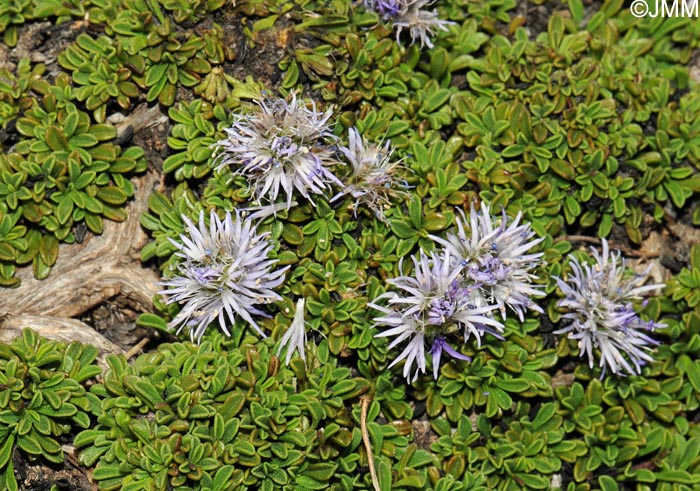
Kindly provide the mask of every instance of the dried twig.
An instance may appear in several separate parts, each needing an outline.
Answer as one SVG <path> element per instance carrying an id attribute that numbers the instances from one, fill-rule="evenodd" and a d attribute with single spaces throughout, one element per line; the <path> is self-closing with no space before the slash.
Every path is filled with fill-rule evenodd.
<path id="1" fill-rule="evenodd" d="M 368 408 L 371 402 L 371 398 L 368 396 L 363 396 L 360 398 L 361 408 L 361 417 L 360 424 L 362 437 L 366 450 L 372 483 L 375 491 L 381 491 L 374 463 L 374 459 L 367 427 L 367 414 Z"/>
<path id="2" fill-rule="evenodd" d="M 141 351 L 150 340 L 151 339 L 147 337 L 143 337 L 139 342 L 126 352 L 124 356 L 128 360 L 132 357 L 136 355 L 139 351 Z"/>

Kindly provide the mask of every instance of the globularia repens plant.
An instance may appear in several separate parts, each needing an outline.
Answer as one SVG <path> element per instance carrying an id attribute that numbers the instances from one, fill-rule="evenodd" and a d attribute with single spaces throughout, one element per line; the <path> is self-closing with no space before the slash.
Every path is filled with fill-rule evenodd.
<path id="1" fill-rule="evenodd" d="M 233 326 L 237 317 L 241 317 L 261 334 L 265 335 L 251 315 L 267 315 L 254 305 L 281 301 L 281 297 L 272 290 L 283 282 L 286 268 L 272 269 L 277 260 L 267 258 L 272 247 L 265 234 L 258 234 L 251 220 L 246 220 L 237 212 L 234 216 L 228 211 L 223 221 L 212 209 L 207 226 L 202 212 L 197 226 L 184 216 L 188 234 L 181 235 L 179 242 L 172 241 L 179 251 L 175 254 L 182 258 L 174 275 L 162 283 L 167 289 L 159 292 L 167 296 L 167 303 L 177 302 L 183 305 L 179 313 L 172 322 L 178 333 L 184 329 L 188 331 L 192 340 L 200 340 L 207 327 L 215 321 L 226 335 L 230 336 L 229 326 Z"/>
<path id="2" fill-rule="evenodd" d="M 433 4 L 435 0 L 365 0 L 363 3 L 366 8 L 375 12 L 396 31 L 396 40 L 400 43 L 402 30 L 406 29 L 411 37 L 410 45 L 419 40 L 421 48 L 433 48 L 432 38 L 437 30 L 447 31 L 447 26 L 453 22 L 439 18 L 437 10 L 426 10 L 422 8 Z"/>
<path id="3" fill-rule="evenodd" d="M 555 334 L 568 334 L 569 339 L 577 339 L 581 357 L 587 356 L 590 368 L 594 366 L 594 350 L 600 350 L 599 366 L 603 368 L 601 378 L 609 370 L 614 374 L 625 372 L 631 375 L 641 375 L 641 367 L 654 360 L 650 352 L 659 343 L 647 334 L 666 326 L 652 320 L 643 321 L 636 309 L 643 294 L 663 288 L 664 284 L 646 284 L 646 273 L 632 274 L 625 269 L 626 264 L 619 251 L 610 253 L 607 241 L 602 239 L 602 254 L 593 249 L 594 261 L 592 265 L 580 263 L 575 257 L 570 261 L 571 273 L 566 280 L 555 278 L 564 295 L 558 304 L 567 310 L 563 317 L 564 327 Z"/>
<path id="4" fill-rule="evenodd" d="M 510 224 L 504 211 L 499 225 L 495 224 L 487 205 L 482 204 L 482 211 L 471 210 L 469 223 L 459 221 L 457 234 L 448 233 L 448 240 L 433 237 L 443 248 L 428 256 L 422 249 L 418 258 L 413 257 L 414 269 L 412 276 L 404 275 L 387 281 L 402 292 L 386 292 L 369 305 L 384 315 L 375 319 L 375 324 L 390 327 L 377 336 L 396 336 L 389 349 L 407 340 L 408 344 L 404 350 L 391 364 L 406 360 L 403 372 L 407 379 L 415 380 L 420 372 L 426 372 L 425 344 L 429 343 L 434 379 L 438 377 L 440 359 L 443 351 L 462 360 L 470 359 L 451 346 L 447 340 L 457 335 L 460 343 L 465 343 L 472 337 L 480 347 L 482 334 L 488 333 L 502 339 L 503 324 L 492 316 L 493 311 L 498 310 L 502 319 L 506 318 L 507 308 L 513 310 L 522 322 L 526 309 L 542 311 L 530 297 L 544 296 L 541 288 L 531 283 L 538 278 L 531 272 L 539 263 L 543 253 L 525 254 L 542 240 L 530 240 L 534 234 L 527 225 L 520 225 L 520 214 Z M 410 377 L 414 362 L 417 366 L 414 375 Z M 388 306 L 380 305 L 382 300 L 387 300 Z"/>
<path id="5" fill-rule="evenodd" d="M 73 343 L 69 345 L 41 338 L 33 331 L 27 329 L 9 345 L 0 344 L 0 489 L 17 490 L 18 486 L 14 472 L 15 451 L 19 453 L 23 460 L 39 460 L 48 463 L 63 464 L 65 458 L 61 443 L 79 429 L 90 428 L 91 421 L 89 416 L 100 403 L 95 396 L 86 392 L 84 384 L 101 372 L 95 361 L 98 351 L 95 347 Z"/>
<path id="6" fill-rule="evenodd" d="M 280 193 L 286 194 L 286 208 L 291 208 L 294 192 L 313 202 L 312 195 L 322 194 L 329 189 L 331 183 L 342 185 L 329 168 L 337 162 L 332 146 L 336 141 L 329 121 L 333 111 L 318 111 L 314 102 L 309 108 L 303 99 L 298 99 L 294 93 L 291 100 L 277 99 L 269 101 L 259 101 L 257 109 L 248 114 L 234 114 L 234 124 L 225 130 L 227 137 L 213 145 L 218 149 L 215 164 L 218 170 L 229 168 L 235 173 L 244 176 L 248 182 L 253 200 L 275 203 Z"/>
<path id="7" fill-rule="evenodd" d="M 392 200 L 407 196 L 408 183 L 401 177 L 401 172 L 404 168 L 400 160 L 393 157 L 394 151 L 390 142 L 386 141 L 383 145 L 367 141 L 356 128 L 349 128 L 348 145 L 339 147 L 340 152 L 344 158 L 350 164 L 351 172 L 341 185 L 340 190 L 331 200 L 331 203 L 346 195 L 350 195 L 354 200 L 351 206 L 356 215 L 359 209 L 371 210 L 380 220 L 387 221 L 383 211 L 391 207 Z"/>
<path id="8" fill-rule="evenodd" d="M 141 323 L 166 329 L 166 321 L 201 344 L 175 343 L 128 364 L 118 357 L 91 396 L 100 398 L 99 424 L 77 437 L 82 459 L 101 489 L 363 490 L 376 488 L 369 471 L 374 468 L 379 489 L 448 491 L 550 489 L 581 491 L 622 489 L 684 491 L 700 487 L 700 321 L 698 247 L 686 261 L 685 241 L 662 241 L 660 260 L 673 276 L 656 297 L 638 298 L 658 289 L 626 271 L 614 247 L 653 257 L 653 231 L 690 237 L 699 223 L 700 97 L 693 61 L 700 37 L 700 23 L 688 18 L 635 18 L 622 0 L 595 2 L 568 0 L 552 10 L 511 0 L 222 1 L 94 1 L 22 0 L 0 3 L 0 27 L 13 64 L 27 34 L 57 32 L 72 45 L 39 65 L 27 59 L 0 69 L 0 182 L 0 284 L 16 284 L 15 268 L 32 262 L 38 277 L 46 276 L 62 241 L 78 240 L 80 227 L 99 232 L 103 218 L 123 219 L 123 206 L 133 190 L 127 177 L 146 168 L 139 149 L 121 149 L 107 120 L 142 100 L 159 105 L 172 122 L 162 169 L 173 189 L 152 193 L 141 222 L 155 238 L 142 252 L 143 260 L 157 259 L 165 277 L 156 306 L 167 314 L 142 316 Z M 591 259 L 572 245 L 593 236 L 615 238 Z M 82 31 L 31 22 L 40 18 L 60 23 L 73 17 Z M 363 408 L 369 444 L 362 441 Z M 402 371 L 411 384 L 397 382 Z"/>

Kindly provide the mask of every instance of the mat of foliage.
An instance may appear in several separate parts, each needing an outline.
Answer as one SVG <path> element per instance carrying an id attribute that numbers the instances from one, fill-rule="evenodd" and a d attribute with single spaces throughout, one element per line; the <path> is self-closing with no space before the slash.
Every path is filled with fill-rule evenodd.
<path id="1" fill-rule="evenodd" d="M 381 216 L 355 205 L 352 197 L 316 196 L 262 220 L 257 230 L 269 233 L 277 266 L 289 266 L 278 301 L 264 307 L 271 318 L 258 320 L 264 339 L 241 320 L 227 339 L 213 325 L 198 346 L 184 340 L 161 345 L 133 360 L 111 354 L 100 369 L 94 347 L 47 340 L 31 330 L 0 350 L 0 488 L 134 490 L 479 490 L 700 490 L 700 176 L 700 21 L 682 17 L 635 18 L 622 1 L 441 0 L 424 6 L 451 23 L 430 33 L 431 47 L 397 30 L 364 3 L 347 0 L 194 0 L 0 0 L 0 295 L 20 282 L 16 272 L 26 267 L 46 282 L 63 246 L 102 232 L 104 220 L 125 221 L 127 204 L 137 191 L 132 180 L 147 170 L 161 174 L 168 186 L 149 195 L 149 210 L 138 218 L 152 238 L 136 259 L 166 275 L 179 260 L 174 242 L 202 210 L 246 208 L 251 195 L 245 176 L 214 172 L 212 144 L 224 138 L 234 116 L 265 96 L 300 97 L 332 111 L 336 136 L 344 142 L 353 126 L 370 141 L 390 143 L 405 170 L 407 193 L 397 193 Z M 543 263 L 535 272 L 546 296 L 536 301 L 545 312 L 528 311 L 523 321 L 508 317 L 503 335 L 459 347 L 472 361 L 452 360 L 409 384 L 391 364 L 398 354 L 380 334 L 368 304 L 389 289 L 386 280 L 400 276 L 399 259 L 436 248 L 429 235 L 443 236 L 454 227 L 457 209 L 468 211 L 474 201 L 514 216 L 519 212 L 542 241 Z M 565 275 L 568 255 L 600 245 L 603 237 L 627 256 L 653 262 L 666 288 L 644 305 L 644 317 L 667 326 L 653 334 L 660 343 L 639 376 L 603 375 L 579 357 L 576 341 L 552 333 L 563 326 L 556 277 Z M 138 135 L 118 135 L 113 124 L 143 102 L 157 105 L 168 118 L 168 133 L 151 145 Z M 288 366 L 274 355 L 299 298 L 305 299 L 308 334 L 305 363 L 296 355 Z M 148 329 L 165 330 L 180 308 L 158 296 L 137 323 Z"/>

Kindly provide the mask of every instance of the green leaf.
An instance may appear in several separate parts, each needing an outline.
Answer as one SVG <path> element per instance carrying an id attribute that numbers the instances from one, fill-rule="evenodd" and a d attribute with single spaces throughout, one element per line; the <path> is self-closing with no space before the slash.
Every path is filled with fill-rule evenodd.
<path id="1" fill-rule="evenodd" d="M 319 481 L 330 481 L 332 478 L 337 468 L 337 464 L 325 463 L 315 463 L 310 466 L 302 473 L 306 476 Z"/>
<path id="2" fill-rule="evenodd" d="M 10 433 L 5 440 L 2 447 L 0 449 L 0 469 L 4 469 L 11 456 L 14 445 L 15 438 L 14 434 Z"/>
<path id="3" fill-rule="evenodd" d="M 76 111 L 71 111 L 66 117 L 63 124 L 64 134 L 69 138 L 73 136 L 76 130 L 79 123 L 79 113 Z"/>
<path id="4" fill-rule="evenodd" d="M 392 230 L 396 236 L 402 239 L 408 239 L 415 238 L 417 241 L 417 232 L 410 224 L 403 220 L 391 220 L 390 225 Z"/>
<path id="5" fill-rule="evenodd" d="M 256 453 L 255 447 L 249 441 L 238 440 L 232 444 L 232 451 L 241 455 L 251 457 L 255 455 Z"/>
<path id="6" fill-rule="evenodd" d="M 495 383 L 496 386 L 508 392 L 512 392 L 517 393 L 524 392 L 530 388 L 530 384 L 526 381 L 522 379 L 497 379 Z"/>
<path id="7" fill-rule="evenodd" d="M 10 262 L 14 262 L 16 255 L 16 250 L 10 245 L 4 242 L 0 242 L 0 260 Z"/>
<path id="8" fill-rule="evenodd" d="M 451 94 L 450 90 L 446 89 L 439 89 L 430 95 L 428 97 L 423 104 L 423 108 L 427 113 L 431 113 L 436 111 L 447 102 Z"/>
<path id="9" fill-rule="evenodd" d="M 74 204 L 72 200 L 69 195 L 64 195 L 55 208 L 54 214 L 59 223 L 62 225 L 66 224 L 70 218 L 73 211 Z"/>
<path id="10" fill-rule="evenodd" d="M 539 430 L 545 425 L 553 418 L 556 413 L 557 409 L 557 405 L 554 403 L 547 403 L 542 405 L 535 418 L 532 422 L 533 428 L 535 430 Z"/>
<path id="11" fill-rule="evenodd" d="M 324 490 L 328 489 L 328 483 L 322 483 L 310 478 L 303 475 L 297 475 L 296 480 L 297 489 L 301 490 L 305 489 L 316 490 Z"/>
<path id="12" fill-rule="evenodd" d="M 183 165 L 193 160 L 187 152 L 180 152 L 169 156 L 163 163 L 163 172 L 166 174 L 172 173 Z"/>
<path id="13" fill-rule="evenodd" d="M 128 198 L 127 194 L 121 189 L 117 187 L 113 186 L 109 186 L 102 188 L 98 191 L 96 196 L 102 201 L 111 205 L 120 205 L 126 202 Z"/>
<path id="14" fill-rule="evenodd" d="M 571 12 L 572 18 L 576 24 L 580 24 L 584 18 L 585 13 L 582 0 L 568 0 L 568 4 L 570 12 Z"/>
<path id="15" fill-rule="evenodd" d="M 160 403 L 164 402 L 160 392 L 150 383 L 138 377 L 130 375 L 128 375 L 123 378 L 123 384 L 130 392 L 138 397 L 149 406 L 150 409 L 155 409 L 155 406 Z"/>
<path id="16" fill-rule="evenodd" d="M 42 280 L 47 278 L 51 271 L 51 267 L 47 265 L 42 261 L 40 256 L 38 255 L 34 257 L 32 262 L 34 275 L 36 279 Z"/>
<path id="17" fill-rule="evenodd" d="M 526 146 L 519 144 L 513 144 L 504 149 L 501 153 L 504 158 L 511 158 L 516 157 L 523 154 Z"/>
<path id="18" fill-rule="evenodd" d="M 59 250 L 59 243 L 55 236 L 46 234 L 42 236 L 39 244 L 39 253 L 43 262 L 49 266 L 53 266 L 57 258 Z"/>
<path id="19" fill-rule="evenodd" d="M 422 228 L 423 217 L 421 199 L 416 195 L 414 195 L 409 202 L 408 209 L 409 207 L 409 214 L 411 222 L 416 229 Z"/>
<path id="20" fill-rule="evenodd" d="M 56 126 L 52 125 L 47 128 L 45 134 L 45 140 L 50 149 L 54 151 L 69 151 L 68 142 L 62 130 Z"/>
<path id="21" fill-rule="evenodd" d="M 380 459 L 375 459 L 375 464 L 377 467 L 377 473 L 379 485 L 381 491 L 390 491 L 392 488 L 392 476 L 391 469 L 383 458 L 378 458 Z"/>
<path id="22" fill-rule="evenodd" d="M 700 394 L 700 360 L 691 361 L 687 355 L 682 355 L 688 359 L 688 361 L 685 365 L 686 371 L 687 376 L 690 383 L 697 394 Z"/>
<path id="23" fill-rule="evenodd" d="M 51 460 L 58 463 L 63 463 L 63 454 L 60 445 L 52 438 L 35 434 L 37 433 L 31 432 L 35 438 L 40 444 L 43 450 L 44 450 L 43 454 Z M 55 458 L 51 459 L 50 456 L 55 456 Z"/>
<path id="24" fill-rule="evenodd" d="M 104 143 L 93 147 L 88 150 L 89 155 L 92 157 L 94 161 L 112 162 L 116 160 L 118 155 L 118 147 L 112 144 Z M 93 167 L 94 169 L 94 162 Z"/>
<path id="25" fill-rule="evenodd" d="M 396 255 L 399 257 L 403 257 L 408 255 L 413 249 L 418 241 L 418 237 L 414 237 L 407 239 L 402 239 L 398 241 L 396 248 Z"/>
<path id="26" fill-rule="evenodd" d="M 616 491 L 619 489 L 616 481 L 612 477 L 605 475 L 601 475 L 598 479 L 599 484 L 601 487 L 601 491 Z"/>
<path id="27" fill-rule="evenodd" d="M 224 465 L 218 469 L 213 479 L 212 488 L 213 490 L 219 489 L 223 490 L 228 488 L 229 484 L 228 482 L 232 476 L 234 472 L 234 467 L 230 465 Z"/>
<path id="28" fill-rule="evenodd" d="M 104 465 L 103 466 L 101 462 L 95 469 L 92 476 L 94 480 L 99 481 L 115 478 L 119 478 L 122 477 L 122 473 L 120 472 L 118 464 Z"/>
<path id="29" fill-rule="evenodd" d="M 496 400 L 499 407 L 503 409 L 510 410 L 512 405 L 512 400 L 510 396 L 504 391 L 500 389 L 496 388 L 492 388 L 488 397 L 490 401 L 491 400 Z"/>
<path id="30" fill-rule="evenodd" d="M 69 417 L 74 416 L 77 412 L 77 407 L 73 404 L 64 402 L 58 409 L 54 409 L 47 405 L 43 405 L 37 409 L 38 414 L 43 414 L 52 418 L 56 418 Z"/>
<path id="31" fill-rule="evenodd" d="M 109 448 L 108 446 L 99 447 L 97 446 L 91 446 L 82 451 L 79 456 L 80 462 L 88 467 L 92 467 L 98 460 Z"/>
<path id="32" fill-rule="evenodd" d="M 115 127 L 111 125 L 107 124 L 94 124 L 90 126 L 89 133 L 95 138 L 99 141 L 106 141 L 111 140 L 117 137 L 117 131 Z"/>
<path id="33" fill-rule="evenodd" d="M 660 471 L 655 473 L 657 480 L 682 484 L 687 484 L 691 485 L 696 484 L 700 484 L 700 476 L 695 475 L 695 476 L 686 471 L 680 470 L 669 470 L 665 471 Z"/>
<path id="34" fill-rule="evenodd" d="M 7 491 L 18 491 L 18 484 L 15 478 L 14 473 L 14 469 L 13 464 L 11 459 L 7 465 L 6 469 L 4 471 L 4 479 Z M 3 473 L 0 473 L 0 484 L 2 484 L 2 479 Z"/>
<path id="35" fill-rule="evenodd" d="M 89 133 L 85 133 L 83 134 L 77 135 L 70 138 L 69 143 L 71 149 L 75 149 L 77 147 L 85 148 L 88 147 L 92 147 L 98 144 L 97 138 Z"/>
<path id="36" fill-rule="evenodd" d="M 610 233 L 612 229 L 613 223 L 613 219 L 611 214 L 605 213 L 602 217 L 599 225 L 598 232 L 598 236 L 602 238 L 607 237 Z"/>
<path id="37" fill-rule="evenodd" d="M 93 233 L 97 234 L 101 234 L 103 230 L 103 225 L 102 218 L 96 214 L 86 213 L 85 218 L 85 222 L 88 227 Z"/>
<path id="38" fill-rule="evenodd" d="M 163 331 L 168 331 L 168 326 L 166 321 L 161 317 L 155 314 L 149 313 L 143 313 L 137 318 L 136 323 L 138 326 L 148 327 Z"/>
<path id="39" fill-rule="evenodd" d="M 41 446 L 38 441 L 29 434 L 26 435 L 23 435 L 18 438 L 18 445 L 21 449 L 30 454 L 37 455 L 42 455 L 42 450 Z"/>
<path id="40" fill-rule="evenodd" d="M 167 81 L 167 71 L 169 64 L 167 63 L 160 63 L 152 66 L 147 70 L 145 80 L 145 84 L 147 87 L 151 87 L 160 81 L 165 80 Z"/>
<path id="41" fill-rule="evenodd" d="M 520 482 L 524 485 L 522 489 L 541 489 L 545 490 L 549 489 L 549 481 L 544 477 L 533 474 L 517 473 L 516 475 Z"/>

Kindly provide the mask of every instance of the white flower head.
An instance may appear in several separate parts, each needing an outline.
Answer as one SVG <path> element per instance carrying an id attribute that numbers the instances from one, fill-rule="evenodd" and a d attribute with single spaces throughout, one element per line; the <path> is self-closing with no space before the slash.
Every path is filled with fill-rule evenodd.
<path id="1" fill-rule="evenodd" d="M 305 362 L 305 354 L 306 332 L 304 317 L 305 300 L 301 298 L 297 301 L 295 313 L 293 320 L 281 339 L 279 347 L 276 356 L 279 357 L 284 348 L 286 351 L 285 363 L 288 367 L 294 351 L 298 351 L 301 359 Z"/>
<path id="2" fill-rule="evenodd" d="M 382 145 L 368 142 L 361 136 L 356 128 L 350 128 L 348 146 L 338 148 L 352 166 L 352 173 L 343 189 L 331 201 L 335 200 L 347 194 L 351 195 L 355 200 L 353 207 L 355 210 L 361 204 L 372 210 L 380 220 L 385 221 L 383 210 L 390 206 L 392 197 L 406 194 L 405 190 L 408 186 L 406 182 L 397 176 L 398 171 L 403 168 L 400 161 L 392 159 L 393 150 L 389 141 Z"/>
<path id="3" fill-rule="evenodd" d="M 496 305 L 505 320 L 507 307 L 514 311 L 520 320 L 523 320 L 526 309 L 543 312 L 542 308 L 533 302 L 530 298 L 545 296 L 541 286 L 531 284 L 538 277 L 531 272 L 541 261 L 543 253 L 526 253 L 540 243 L 542 239 L 531 240 L 535 234 L 528 224 L 519 224 L 523 214 L 519 214 L 510 222 L 504 210 L 499 224 L 490 214 L 488 206 L 482 203 L 480 212 L 472 207 L 468 220 L 464 213 L 456 219 L 457 233 L 448 233 L 447 239 L 431 236 L 436 241 L 451 251 L 455 268 L 461 270 L 469 282 L 477 287 L 475 300 L 478 305 Z"/>
<path id="4" fill-rule="evenodd" d="M 449 250 L 445 250 L 440 253 L 433 253 L 429 256 L 421 250 L 418 258 L 413 257 L 414 271 L 412 276 L 401 276 L 387 281 L 400 292 L 388 292 L 380 296 L 368 305 L 385 315 L 374 319 L 376 325 L 383 325 L 390 328 L 380 333 L 376 337 L 397 336 L 395 340 L 389 345 L 390 349 L 407 339 L 411 340 L 403 353 L 393 361 L 392 366 L 402 359 L 406 359 L 404 374 L 408 379 L 413 361 L 419 366 L 414 375 L 414 381 L 420 371 L 425 372 L 425 341 L 430 342 L 434 362 L 438 364 L 443 350 L 456 357 L 452 348 L 447 348 L 445 338 L 448 334 L 461 333 L 465 343 L 472 335 L 480 346 L 482 334 L 489 333 L 501 338 L 500 334 L 505 326 L 489 315 L 496 306 L 476 306 L 472 299 L 473 289 L 466 287 L 460 280 L 460 271 L 452 267 Z M 387 306 L 376 304 L 381 300 L 387 300 Z"/>
<path id="5" fill-rule="evenodd" d="M 625 262 L 619 253 L 610 253 L 607 241 L 602 238 L 602 255 L 592 248 L 595 263 L 581 265 L 576 258 L 570 259 L 572 273 L 567 279 L 555 278 L 565 297 L 559 301 L 558 305 L 568 310 L 562 317 L 571 322 L 554 334 L 568 334 L 569 339 L 578 339 L 581 357 L 587 356 L 590 368 L 594 366 L 595 350 L 600 349 L 599 366 L 603 368 L 603 375 L 608 367 L 613 374 L 627 373 L 631 375 L 640 374 L 642 365 L 654 360 L 649 352 L 659 343 L 646 334 L 666 326 L 652 321 L 643 321 L 634 309 L 634 304 L 642 300 L 643 294 L 663 288 L 664 284 L 644 285 L 647 273 L 630 275 L 625 270 Z"/>
<path id="6" fill-rule="evenodd" d="M 396 39 L 398 43 L 403 29 L 407 29 L 411 37 L 411 45 L 419 40 L 422 48 L 427 47 L 432 49 L 433 45 L 431 38 L 437 30 L 447 31 L 450 24 L 454 24 L 454 22 L 439 19 L 437 10 L 423 10 L 423 8 L 433 4 L 435 0 L 365 0 L 365 7 L 377 12 L 383 20 L 391 22 L 396 30 Z"/>
<path id="7" fill-rule="evenodd" d="M 192 340 L 199 342 L 207 327 L 216 320 L 225 335 L 230 336 L 229 326 L 233 325 L 237 316 L 243 319 L 252 326 L 263 336 L 265 335 L 252 316 L 270 317 L 255 305 L 282 300 L 274 290 L 284 281 L 284 274 L 288 267 L 276 270 L 272 269 L 277 260 L 267 258 L 273 246 L 267 239 L 267 234 L 258 234 L 251 220 L 244 220 L 237 211 L 234 218 L 229 211 L 222 221 L 212 209 L 208 227 L 201 211 L 198 225 L 183 217 L 187 230 L 180 237 L 180 241 L 170 240 L 179 250 L 176 255 L 183 259 L 174 276 L 161 282 L 167 289 L 158 292 L 166 296 L 166 304 L 181 303 L 181 310 L 171 323 L 179 333 L 184 329 L 189 331 Z"/>
<path id="8" fill-rule="evenodd" d="M 325 193 L 331 183 L 341 184 L 328 167 L 335 163 L 333 147 L 337 139 L 333 134 L 329 123 L 332 113 L 330 109 L 324 112 L 318 111 L 313 101 L 310 108 L 293 94 L 291 100 L 277 99 L 270 101 L 259 101 L 257 110 L 250 113 L 235 115 L 232 127 L 225 129 L 228 137 L 213 144 L 216 150 L 215 164 L 218 170 L 231 165 L 236 173 L 246 177 L 255 200 L 275 202 L 280 193 L 286 194 L 287 209 L 292 206 L 294 193 L 297 192 L 313 204 L 312 195 Z"/>

